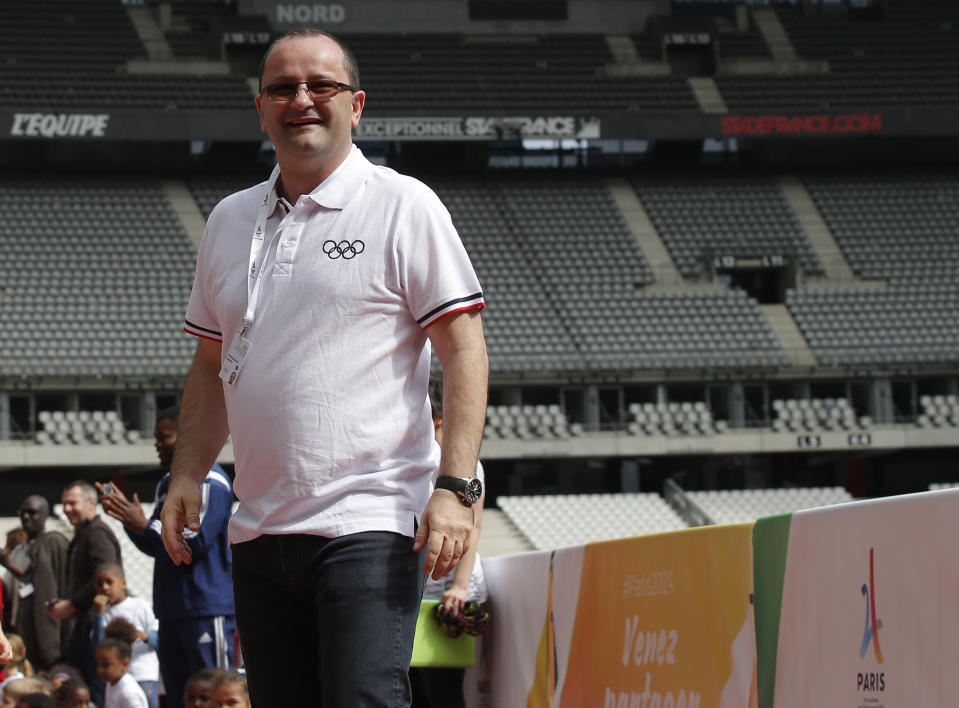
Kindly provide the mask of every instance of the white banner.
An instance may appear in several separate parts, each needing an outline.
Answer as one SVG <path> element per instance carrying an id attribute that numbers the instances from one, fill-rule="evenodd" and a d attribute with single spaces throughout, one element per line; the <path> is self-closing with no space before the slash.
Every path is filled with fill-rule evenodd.
<path id="1" fill-rule="evenodd" d="M 959 660 L 959 556 L 954 549 L 959 533 L 959 489 L 847 504 L 793 514 L 790 528 L 779 633 L 775 690 L 775 708 L 939 708 L 959 705 L 959 686 L 954 682 Z"/>

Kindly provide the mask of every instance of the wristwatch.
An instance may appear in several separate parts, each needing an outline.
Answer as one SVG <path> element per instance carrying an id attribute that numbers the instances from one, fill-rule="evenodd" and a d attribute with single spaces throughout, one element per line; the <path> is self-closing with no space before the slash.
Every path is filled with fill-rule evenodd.
<path id="1" fill-rule="evenodd" d="M 435 486 L 438 489 L 446 489 L 457 494 L 461 502 L 466 506 L 471 506 L 479 502 L 482 496 L 483 490 L 483 483 L 478 477 L 462 478 L 445 475 L 441 475 L 437 479 Z"/>

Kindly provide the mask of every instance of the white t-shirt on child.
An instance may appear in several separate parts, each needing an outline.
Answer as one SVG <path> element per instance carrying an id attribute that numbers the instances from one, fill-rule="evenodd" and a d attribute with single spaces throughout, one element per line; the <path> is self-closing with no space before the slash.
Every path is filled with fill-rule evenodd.
<path id="1" fill-rule="evenodd" d="M 106 691 L 104 708 L 149 708 L 149 704 L 145 694 L 137 682 L 129 673 L 125 673 L 115 684 L 106 684 Z"/>
<path id="2" fill-rule="evenodd" d="M 113 619 L 120 617 L 130 622 L 137 630 L 148 633 L 158 630 L 158 621 L 150 604 L 140 597 L 129 596 L 115 605 L 108 605 L 103 614 L 103 624 L 104 628 Z M 136 681 L 159 681 L 159 663 L 156 651 L 145 642 L 138 639 L 132 646 L 131 662 L 126 672 Z"/>

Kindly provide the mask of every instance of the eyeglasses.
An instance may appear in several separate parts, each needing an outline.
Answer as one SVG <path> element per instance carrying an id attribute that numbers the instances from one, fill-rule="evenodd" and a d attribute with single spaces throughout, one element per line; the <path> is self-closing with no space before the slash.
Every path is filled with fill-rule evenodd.
<path id="1" fill-rule="evenodd" d="M 300 91 L 300 86 L 305 86 L 307 93 L 313 101 L 329 100 L 343 91 L 355 92 L 359 90 L 347 84 L 331 80 L 311 80 L 313 81 L 290 82 L 282 82 L 271 84 L 262 88 L 261 95 L 265 95 L 272 102 L 290 102 L 296 99 Z"/>

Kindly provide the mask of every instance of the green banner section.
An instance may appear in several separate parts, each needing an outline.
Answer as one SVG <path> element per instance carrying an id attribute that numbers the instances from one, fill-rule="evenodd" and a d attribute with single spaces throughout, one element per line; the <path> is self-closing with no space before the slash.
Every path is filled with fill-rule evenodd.
<path id="1" fill-rule="evenodd" d="M 756 522 L 753 532 L 754 599 L 756 643 L 758 668 L 758 708 L 773 708 L 774 703 L 777 651 L 788 541 L 792 514 L 761 518 Z"/>

